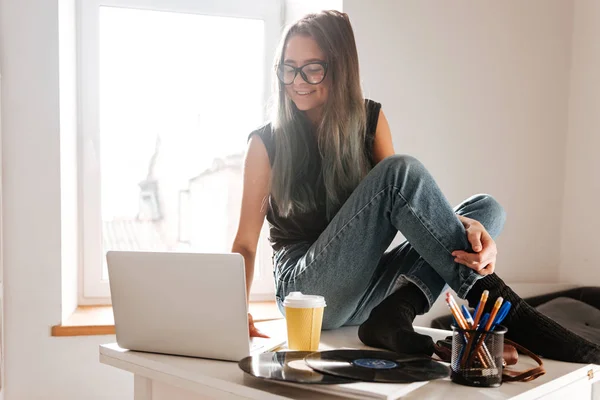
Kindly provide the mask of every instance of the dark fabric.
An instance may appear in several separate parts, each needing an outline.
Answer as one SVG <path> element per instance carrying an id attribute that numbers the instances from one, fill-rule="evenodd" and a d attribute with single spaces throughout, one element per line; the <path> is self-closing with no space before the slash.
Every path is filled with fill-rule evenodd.
<path id="1" fill-rule="evenodd" d="M 583 302 L 599 310 L 600 310 L 600 287 L 593 287 L 587 286 L 585 287 L 579 287 L 562 291 L 545 294 L 527 298 L 525 299 L 532 307 L 536 307 L 558 297 L 566 297 Z"/>
<path id="2" fill-rule="evenodd" d="M 538 306 L 537 310 L 571 331 L 593 343 L 600 343 L 600 310 L 583 302 L 567 297 L 559 297 Z"/>
<path id="3" fill-rule="evenodd" d="M 529 305 L 539 309 L 539 306 L 559 297 L 575 299 L 600 310 L 600 287 L 578 287 L 576 288 L 529 297 L 524 299 Z M 431 328 L 447 330 L 451 330 L 452 316 L 448 314 L 436 318 L 431 321 L 430 326 Z M 474 309 L 468 310 L 472 313 Z M 579 314 L 574 317 L 581 317 Z M 541 312 L 545 314 L 542 308 Z"/>
<path id="4" fill-rule="evenodd" d="M 360 325 L 358 332 L 359 339 L 368 346 L 387 349 L 402 354 L 424 354 L 430 357 L 434 352 L 434 344 L 431 337 L 415 332 L 412 325 L 416 315 L 423 314 L 429 307 L 428 301 L 421 289 L 410 281 L 386 298 L 372 310 L 367 321 Z"/>
<path id="5" fill-rule="evenodd" d="M 507 316 L 502 323 L 507 329 L 506 338 L 510 339 L 533 352 L 544 357 L 561 361 L 571 362 L 600 364 L 600 344 L 589 341 L 556 322 L 531 306 L 521 298 L 495 274 L 490 274 L 477 281 L 469 292 L 466 297 L 471 307 L 476 307 L 483 290 L 489 290 L 489 298 L 484 308 L 484 312 L 489 312 L 498 297 L 502 297 L 506 301 L 510 301 L 513 305 Z"/>
<path id="6" fill-rule="evenodd" d="M 312 159 L 310 164 L 314 170 L 301 179 L 306 179 L 315 185 L 317 198 L 317 202 L 322 205 L 317 211 L 295 215 L 286 218 L 279 215 L 276 203 L 269 195 L 267 213 L 266 217 L 270 227 L 269 239 L 274 250 L 277 251 L 287 245 L 298 243 L 312 244 L 326 228 L 331 218 L 327 218 L 325 207 L 325 192 L 320 175 L 321 160 L 315 139 L 314 142 L 309 144 L 312 148 L 309 155 Z M 366 127 L 365 152 L 372 165 L 374 164 L 372 151 L 381 104 L 369 99 L 365 99 L 366 114 L 367 122 Z M 269 123 L 249 133 L 248 140 L 255 135 L 260 137 L 266 148 L 271 166 L 273 166 L 276 154 L 276 145 L 272 127 Z"/>
<path id="7" fill-rule="evenodd" d="M 453 321 L 453 318 L 451 314 L 447 314 L 436 318 L 431 321 L 430 326 L 431 328 L 445 330 L 452 330 L 451 326 Z M 473 313 L 473 309 L 468 310 L 471 314 Z"/>

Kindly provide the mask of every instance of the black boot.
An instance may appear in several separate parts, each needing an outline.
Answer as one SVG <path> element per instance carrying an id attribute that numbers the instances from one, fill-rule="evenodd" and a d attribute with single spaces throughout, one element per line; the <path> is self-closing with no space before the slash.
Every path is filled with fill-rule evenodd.
<path id="1" fill-rule="evenodd" d="M 430 356 L 434 353 L 434 344 L 431 337 L 416 333 L 413 328 L 413 323 L 415 316 L 424 313 L 428 308 L 429 304 L 423 292 L 413 283 L 408 283 L 386 298 L 376 307 L 372 310 L 368 319 L 359 327 L 358 334 L 361 341 L 368 346 L 387 349 L 400 354 L 422 354 Z"/>
<path id="2" fill-rule="evenodd" d="M 569 362 L 600 364 L 600 344 L 594 344 L 568 330 L 539 312 L 528 304 L 521 298 L 495 274 L 491 274 L 477 281 L 466 297 L 471 307 L 476 307 L 484 290 L 489 290 L 489 297 L 484 309 L 485 313 L 490 311 L 497 297 L 501 296 L 513 304 L 507 318 L 501 323 L 509 330 L 505 336 L 533 352 L 546 358 Z"/>

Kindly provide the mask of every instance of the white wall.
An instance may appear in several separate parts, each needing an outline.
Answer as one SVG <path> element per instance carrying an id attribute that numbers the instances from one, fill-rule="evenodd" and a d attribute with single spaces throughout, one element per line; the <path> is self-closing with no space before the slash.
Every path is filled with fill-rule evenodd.
<path id="1" fill-rule="evenodd" d="M 61 214 L 61 279 L 62 293 L 61 320 L 65 321 L 77 307 L 78 295 L 78 225 L 77 160 L 77 116 L 76 67 L 75 0 L 58 0 L 59 38 L 59 128 L 60 132 Z"/>
<path id="2" fill-rule="evenodd" d="M 387 1 L 345 0 L 344 7 L 354 26 L 361 63 L 361 73 L 367 96 L 380 101 L 391 125 L 396 152 L 414 155 L 428 166 L 453 206 L 474 193 L 489 192 L 502 203 L 508 214 L 505 230 L 497 241 L 499 249 L 498 272 L 508 281 L 556 281 L 559 276 L 559 250 L 565 156 L 564 147 L 567 124 L 567 106 L 573 2 L 558 0 L 483 2 L 456 0 L 444 7 L 438 2 L 417 0 Z"/>
<path id="3" fill-rule="evenodd" d="M 568 133 L 566 155 L 566 174 L 560 270 L 560 280 L 588 285 L 600 285 L 600 255 L 598 251 L 600 244 L 600 236 L 598 228 L 600 224 L 600 158 L 598 154 L 600 150 L 600 56 L 600 3 L 596 0 L 576 0 L 575 4 L 570 95 Z"/>
<path id="4" fill-rule="evenodd" d="M 3 197 L 2 192 L 3 185 L 2 178 L 2 146 L 1 123 L 2 118 L 1 113 L 2 108 L 1 103 L 1 96 L 0 98 L 0 400 L 4 400 L 4 333 L 3 325 L 4 319 L 4 298 L 3 265 L 3 256 L 4 252 L 2 247 L 3 245 L 3 236 L 2 227 L 3 223 L 2 218 L 2 208 L 3 210 L 2 201 Z M 1 74 L 0 76 L 0 89 L 1 87 Z"/>
<path id="5" fill-rule="evenodd" d="M 3 172 L 5 311 L 5 396 L 6 400 L 129 399 L 132 395 L 131 375 L 98 363 L 98 344 L 116 340 L 111 336 L 72 338 L 50 338 L 50 326 L 61 323 L 61 285 L 75 286 L 73 277 L 61 276 L 61 264 L 74 261 L 61 255 L 61 248 L 73 245 L 62 241 L 61 198 L 61 166 L 59 161 L 62 127 L 67 134 L 74 115 L 62 114 L 66 119 L 61 121 L 59 107 L 68 104 L 68 97 L 59 97 L 59 61 L 58 2 L 43 0 L 0 0 L 0 70 L 3 76 L 2 95 Z M 65 297 L 65 301 L 72 304 L 73 298 Z M 68 149 L 69 144 L 63 141 L 63 149 Z M 73 230 L 72 225 L 65 225 L 64 229 Z M 65 170 L 64 177 L 72 176 Z"/>

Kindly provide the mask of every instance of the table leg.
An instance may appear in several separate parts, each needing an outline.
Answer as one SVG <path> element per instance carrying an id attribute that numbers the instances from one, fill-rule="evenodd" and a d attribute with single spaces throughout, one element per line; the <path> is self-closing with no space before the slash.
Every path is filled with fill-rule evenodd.
<path id="1" fill-rule="evenodd" d="M 134 400 L 152 400 L 152 383 L 151 379 L 141 376 L 134 374 Z"/>

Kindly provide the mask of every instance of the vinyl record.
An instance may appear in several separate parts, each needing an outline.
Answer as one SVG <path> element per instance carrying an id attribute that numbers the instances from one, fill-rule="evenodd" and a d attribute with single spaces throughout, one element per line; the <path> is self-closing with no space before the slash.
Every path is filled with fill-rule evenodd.
<path id="1" fill-rule="evenodd" d="M 388 383 L 406 383 L 444 378 L 450 376 L 450 369 L 442 364 L 422 356 L 399 355 L 395 353 L 384 351 L 358 350 L 333 350 L 329 351 L 311 353 L 305 359 L 306 363 L 313 369 L 320 372 L 346 378 L 364 381 Z"/>
<path id="2" fill-rule="evenodd" d="M 276 352 L 267 352 L 257 355 L 244 358 L 238 364 L 241 369 L 249 374 L 259 378 L 277 380 L 298 383 L 325 384 L 339 384 L 357 382 L 353 380 L 330 375 L 326 375 L 313 370 L 305 364 L 304 358 L 313 352 L 299 351 L 280 351 Z"/>

